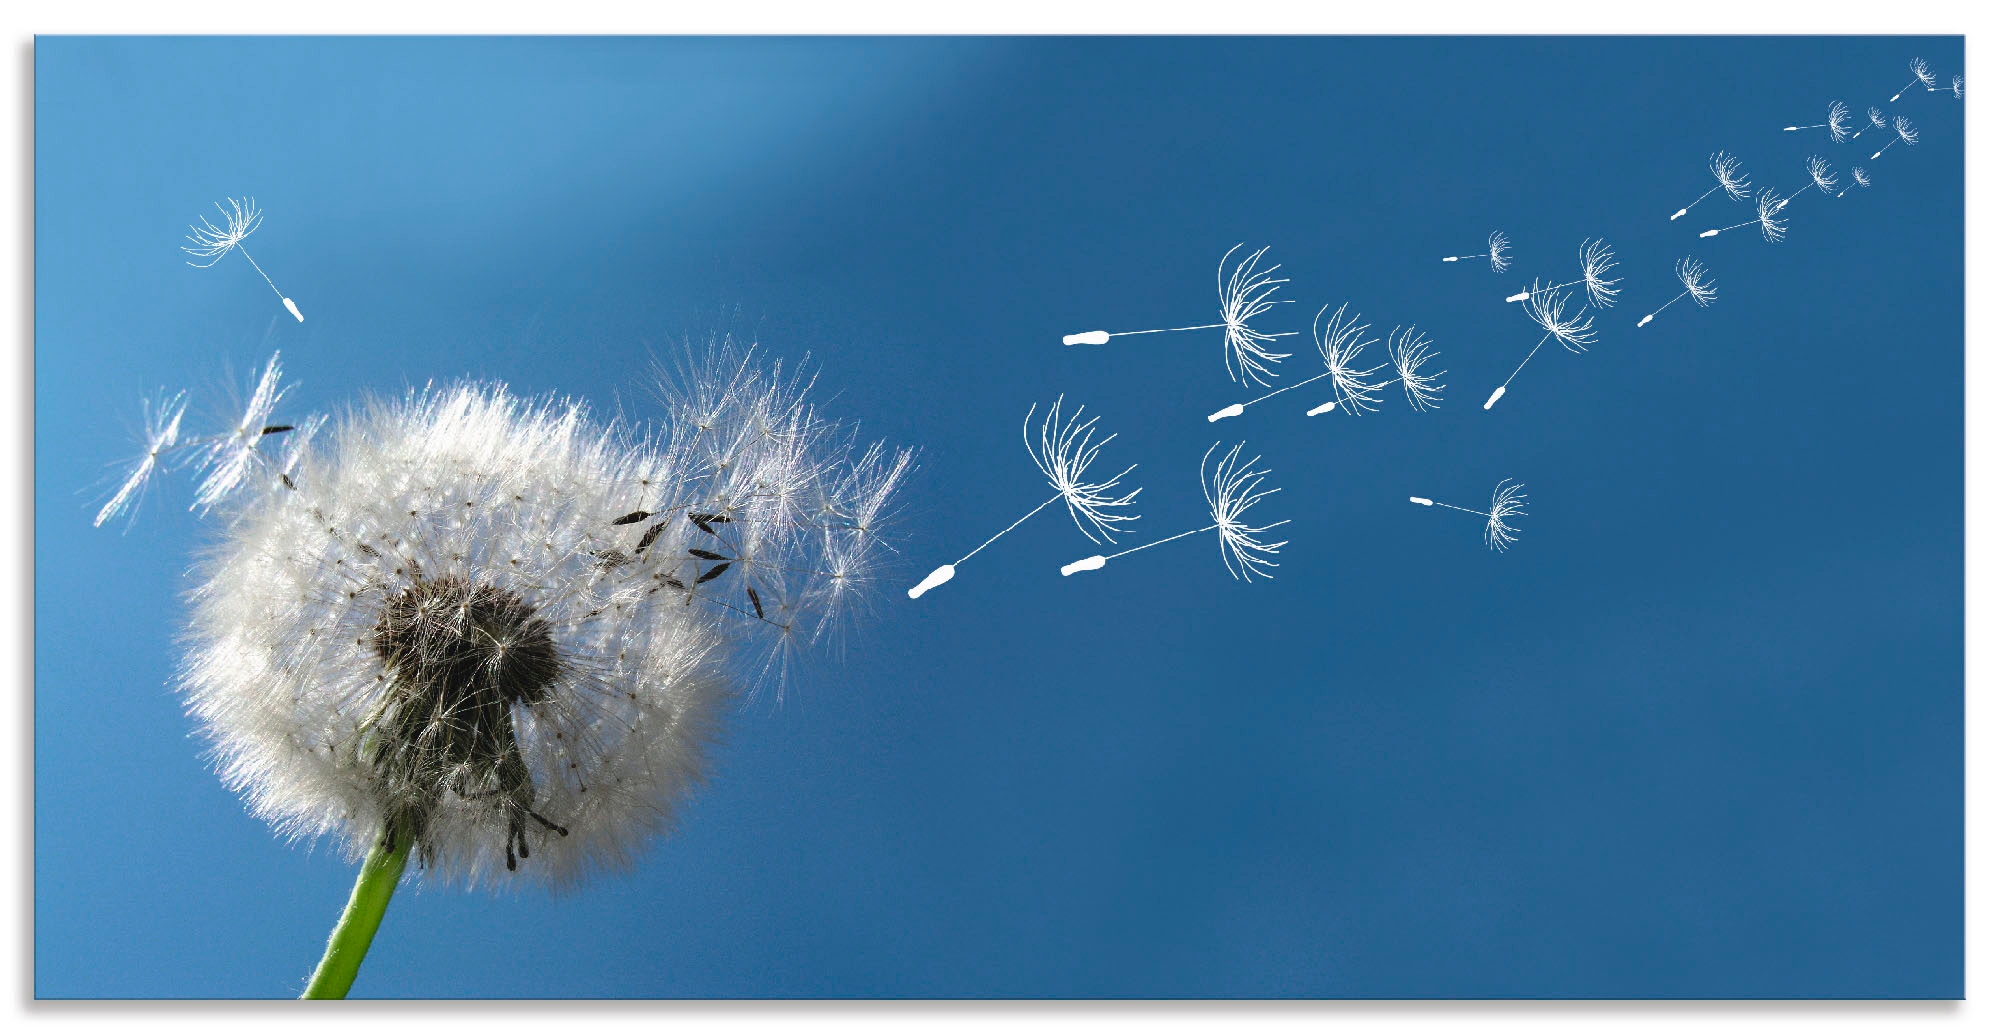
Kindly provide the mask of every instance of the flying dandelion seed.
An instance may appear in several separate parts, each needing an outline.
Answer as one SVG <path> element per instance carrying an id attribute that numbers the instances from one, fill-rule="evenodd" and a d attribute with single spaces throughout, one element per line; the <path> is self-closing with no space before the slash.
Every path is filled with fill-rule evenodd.
<path id="1" fill-rule="evenodd" d="M 290 387 L 281 384 L 279 354 L 274 352 L 252 390 L 242 417 L 230 431 L 201 440 L 206 449 L 196 462 L 203 474 L 192 508 L 206 512 L 241 487 L 263 459 L 258 449 L 265 437 L 292 429 L 274 427 L 270 422 L 271 415 Z"/>
<path id="2" fill-rule="evenodd" d="M 1408 497 L 1412 503 L 1427 507 L 1440 507 L 1480 516 L 1486 519 L 1484 535 L 1487 546 L 1495 552 L 1503 552 L 1518 539 L 1517 529 L 1506 522 L 1526 514 L 1525 486 L 1505 478 L 1495 488 L 1489 509 L 1482 511 L 1438 502 L 1426 497 Z"/>
<path id="3" fill-rule="evenodd" d="M 1609 277 L 1610 271 L 1618 265 L 1609 246 L 1601 239 L 1583 241 L 1579 248 L 1580 279 L 1540 288 L 1543 292 L 1581 285 L 1585 287 L 1589 303 L 1595 308 L 1610 308 L 1619 292 L 1613 285 L 1621 282 L 1621 278 Z M 1530 293 L 1525 290 L 1505 298 L 1506 303 L 1525 302 Z"/>
<path id="4" fill-rule="evenodd" d="M 1833 193 L 1838 184 L 1838 178 L 1830 162 L 1815 154 L 1807 159 L 1808 182 L 1778 203 L 1780 211 L 1800 194 L 1809 189 L 1817 188 L 1821 193 Z"/>
<path id="5" fill-rule="evenodd" d="M 1954 75 L 1952 80 L 1951 91 L 1955 99 L 1963 100 L 1965 95 L 1964 79 L 1962 75 Z"/>
<path id="6" fill-rule="evenodd" d="M 201 475 L 192 509 L 207 512 L 253 483 L 257 474 L 270 474 L 269 486 L 293 487 L 289 476 L 303 449 L 325 419 L 320 415 L 296 424 L 272 424 L 272 414 L 291 387 L 282 383 L 279 354 L 274 352 L 255 382 L 241 417 L 225 432 L 183 438 L 187 392 L 179 392 L 158 402 L 144 401 L 146 449 L 110 501 L 99 512 L 92 525 L 99 526 L 118 515 L 134 510 L 151 478 L 177 454 Z M 287 443 L 279 456 L 270 456 L 263 443 L 280 439 Z"/>
<path id="7" fill-rule="evenodd" d="M 1777 215 L 1784 207 L 1785 199 L 1780 198 L 1774 189 L 1766 187 L 1758 193 L 1756 204 L 1757 211 L 1756 218 L 1729 226 L 1707 230 L 1698 235 L 1703 238 L 1713 237 L 1723 232 L 1754 225 L 1759 227 L 1765 240 L 1770 243 L 1783 242 L 1788 223 Z"/>
<path id="8" fill-rule="evenodd" d="M 1871 186 L 1871 179 L 1863 167 L 1856 166 L 1851 169 L 1852 178 L 1849 185 L 1836 194 L 1836 198 L 1844 197 L 1845 193 L 1856 188 L 1866 188 Z"/>
<path id="9" fill-rule="evenodd" d="M 1377 339 L 1362 339 L 1369 325 L 1359 323 L 1358 317 L 1347 317 L 1345 303 L 1329 317 L 1325 305 L 1315 317 L 1311 332 L 1327 371 L 1307 379 L 1270 392 L 1244 403 L 1233 404 L 1208 415 L 1208 422 L 1242 415 L 1246 408 L 1286 392 L 1323 380 L 1330 380 L 1337 399 L 1353 413 L 1361 409 L 1373 410 L 1374 394 L 1384 384 L 1369 384 L 1365 379 L 1381 368 L 1381 364 L 1364 370 L 1358 367 L 1357 359 L 1362 349 Z M 1314 416 L 1335 404 L 1329 403 L 1311 412 Z"/>
<path id="10" fill-rule="evenodd" d="M 1414 327 L 1399 327 L 1389 337 L 1389 349 L 1392 363 L 1411 407 L 1418 412 L 1438 407 L 1437 399 L 1445 386 L 1440 379 L 1446 371 L 1442 369 L 1427 373 L 1423 367 L 1437 356 L 1428 339 Z"/>
<path id="11" fill-rule="evenodd" d="M 1509 241 L 1502 232 L 1495 230 L 1489 235 L 1487 251 L 1464 256 L 1446 256 L 1441 261 L 1452 262 L 1480 259 L 1486 259 L 1494 273 L 1504 272 L 1512 262 L 1506 257 L 1509 247 Z"/>
<path id="12" fill-rule="evenodd" d="M 1720 189 L 1732 200 L 1742 200 L 1750 195 L 1750 180 L 1740 171 L 1740 162 L 1726 152 L 1716 152 L 1710 156 L 1709 171 L 1718 184 L 1710 188 L 1694 201 L 1669 217 L 1671 222 L 1683 216 L 1693 207 Z"/>
<path id="13" fill-rule="evenodd" d="M 1909 119 L 1900 115 L 1895 117 L 1893 121 L 1894 135 L 1882 148 L 1870 156 L 1870 161 L 1878 158 L 1891 147 L 1900 141 L 1907 146 L 1915 146 L 1918 141 L 1918 133 Z"/>
<path id="14" fill-rule="evenodd" d="M 100 527 L 110 520 L 128 512 L 134 519 L 152 475 L 158 467 L 161 457 L 175 448 L 179 438 L 181 423 L 187 404 L 187 396 L 185 391 L 167 395 L 163 393 L 157 398 L 141 399 L 145 447 L 120 486 L 94 517 L 93 526 Z"/>
<path id="15" fill-rule="evenodd" d="M 1117 437 L 1116 433 L 1094 442 L 1098 417 L 1082 420 L 1083 406 L 1079 406 L 1065 421 L 1061 415 L 1061 394 L 1044 419 L 1039 442 L 1030 441 L 1028 428 L 1036 407 L 1032 406 L 1023 424 L 1023 443 L 1054 494 L 955 562 L 937 568 L 906 593 L 912 600 L 955 577 L 956 569 L 1005 534 L 1059 499 L 1065 502 L 1078 529 L 1093 542 L 1109 543 L 1115 534 L 1129 530 L 1118 526 L 1138 519 L 1138 515 L 1115 512 L 1131 505 L 1142 489 L 1134 489 L 1122 496 L 1114 494 L 1122 478 L 1137 468 L 1134 464 L 1103 482 L 1086 482 L 1083 477 L 1103 446 Z"/>
<path id="16" fill-rule="evenodd" d="M 1255 250 L 1237 264 L 1226 280 L 1222 274 L 1231 256 L 1244 245 L 1240 243 L 1227 251 L 1217 269 L 1217 287 L 1222 323 L 1122 332 L 1091 331 L 1063 336 L 1063 345 L 1104 345 L 1113 337 L 1218 329 L 1224 329 L 1225 364 L 1233 381 L 1246 385 L 1266 386 L 1272 367 L 1291 353 L 1275 353 L 1267 347 L 1279 337 L 1294 336 L 1297 332 L 1264 333 L 1249 327 L 1249 322 L 1279 304 L 1289 304 L 1291 300 L 1272 298 L 1288 279 L 1271 276 L 1282 267 L 1276 264 L 1261 270 L 1257 268 L 1269 246 Z"/>
<path id="17" fill-rule="evenodd" d="M 1566 319 L 1563 312 L 1571 296 L 1535 284 L 1523 304 L 1524 311 L 1535 324 L 1546 332 L 1504 383 L 1493 391 L 1482 408 L 1489 410 L 1506 393 L 1511 382 L 1552 336 L 1568 350 L 1578 353 L 1587 351 L 1587 346 L 1595 341 L 1592 319 L 1580 313 Z"/>
<path id="18" fill-rule="evenodd" d="M 1668 307 L 1684 297 L 1691 298 L 1698 307 L 1706 307 L 1715 299 L 1717 291 L 1713 281 L 1703 283 L 1703 277 L 1707 275 L 1706 267 L 1690 255 L 1676 263 L 1675 276 L 1683 286 L 1683 291 L 1637 323 L 1638 328 L 1645 326 Z"/>
<path id="19" fill-rule="evenodd" d="M 1888 120 L 1884 113 L 1878 108 L 1870 106 L 1867 110 L 1865 120 L 1862 125 L 1853 132 L 1850 139 L 1857 139 L 1871 129 L 1883 129 L 1888 127 Z"/>
<path id="20" fill-rule="evenodd" d="M 190 225 L 189 244 L 182 247 L 183 251 L 197 258 L 206 258 L 205 262 L 188 261 L 188 265 L 198 268 L 206 268 L 215 264 L 232 251 L 240 252 L 278 296 L 286 309 L 302 324 L 303 316 L 296 304 L 280 290 L 241 243 L 261 226 L 262 214 L 252 197 L 243 199 L 225 198 L 230 207 L 225 211 L 219 201 L 215 206 L 223 217 L 223 224 L 219 227 L 204 216 L 199 225 Z"/>
<path id="21" fill-rule="evenodd" d="M 1061 567 L 1063 576 L 1101 569 L 1108 561 L 1211 530 L 1216 531 L 1223 562 L 1232 577 L 1249 583 L 1257 576 L 1269 578 L 1277 563 L 1274 558 L 1285 542 L 1265 543 L 1257 537 L 1290 522 L 1286 519 L 1262 526 L 1252 526 L 1243 517 L 1258 501 L 1278 492 L 1279 488 L 1261 489 L 1263 480 L 1271 471 L 1255 469 L 1262 456 L 1240 463 L 1241 441 L 1221 457 L 1211 472 L 1209 462 L 1221 442 L 1216 442 L 1204 455 L 1200 469 L 1204 493 L 1213 523 L 1106 556 L 1097 554 Z"/>
<path id="22" fill-rule="evenodd" d="M 1908 67 L 1914 76 L 1913 80 L 1890 98 L 1890 103 L 1896 102 L 1904 92 L 1908 92 L 1912 88 L 1921 83 L 1928 88 L 1934 88 L 1936 82 L 1935 75 L 1921 57 L 1912 59 Z"/>
<path id="23" fill-rule="evenodd" d="M 1841 102 L 1835 101 L 1829 105 L 1826 122 L 1818 124 L 1784 127 L 1784 132 L 1790 132 L 1821 128 L 1827 129 L 1832 142 L 1840 143 L 1855 135 L 1845 127 L 1850 110 Z"/>

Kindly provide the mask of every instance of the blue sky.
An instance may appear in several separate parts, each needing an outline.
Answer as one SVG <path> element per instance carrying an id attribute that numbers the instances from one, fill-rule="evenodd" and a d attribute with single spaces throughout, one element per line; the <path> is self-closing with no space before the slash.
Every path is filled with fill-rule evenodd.
<path id="1" fill-rule="evenodd" d="M 381 996 L 1957 996 L 1962 992 L 1964 131 L 1960 102 L 1933 92 L 1886 104 L 1919 54 L 1948 79 L 1964 67 L 1961 39 L 130 40 L 41 38 L 36 45 L 36 992 L 43 997 L 295 995 L 353 878 L 335 852 L 276 839 L 208 771 L 170 687 L 191 554 L 212 536 L 170 480 L 129 534 L 89 528 L 108 464 L 130 453 L 138 397 L 162 386 L 194 388 L 192 420 L 281 348 L 303 413 L 428 380 L 475 376 L 642 409 L 648 357 L 723 330 L 818 364 L 831 411 L 922 451 L 890 590 L 845 653 L 734 714 L 710 784 L 638 868 L 566 897 L 404 889 L 354 990 Z M 1267 244 L 1292 281 L 1267 327 L 1303 331 L 1320 305 L 1346 303 L 1379 330 L 1416 323 L 1443 355 L 1444 410 L 1307 418 L 1297 391 L 1216 426 L 1201 417 L 1236 400 L 1213 331 L 1063 349 L 1061 334 L 1210 322 L 1215 261 L 1234 243 Z M 1205 523 L 1195 466 L 1212 441 L 1249 441 L 1284 490 L 1259 508 L 1292 520 L 1276 581 L 1243 586 L 1198 536 L 1065 580 L 1056 567 L 1099 550 L 1053 510 L 1023 524 L 918 603 L 896 592 L 1046 498 L 1017 438 L 1020 417 L 1064 392 L 1120 432 L 1103 462 L 1139 463 L 1141 541 Z M 1625 281 L 1588 354 L 1544 348 L 1490 413 L 1478 407 L 1539 334 L 1504 298 L 1534 277 L 1572 279 L 1579 240 L 1612 244 Z M 1786 241 L 1695 234 L 1750 207 L 1712 197 L 1676 223 L 1718 148 L 1740 155 L 1754 183 L 1796 189 L 1809 154 L 1874 168 L 1870 189 L 1794 201 Z M 297 325 L 244 263 L 190 270 L 177 250 L 185 225 L 223 195 L 248 193 L 268 212 L 253 254 L 308 318 Z M 1885 152 L 1779 127 L 1818 120 L 1831 99 L 1908 114 L 1921 142 Z M 1502 476 L 1529 487 L 1520 544 L 1488 553 L 1476 518 L 1410 506 L 1411 494 L 1479 508 Z M 1641 331 L 1685 254 L 1707 263 L 1721 294 L 1708 310 L 1678 303 Z M 1495 228 L 1515 245 L 1507 274 L 1437 257 L 1476 251 Z M 1310 375 L 1311 343 L 1296 336 L 1281 378 Z"/>

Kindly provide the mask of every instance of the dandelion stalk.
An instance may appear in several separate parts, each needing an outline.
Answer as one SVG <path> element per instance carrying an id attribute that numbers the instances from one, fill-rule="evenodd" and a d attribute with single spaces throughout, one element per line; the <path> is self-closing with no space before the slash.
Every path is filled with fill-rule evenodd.
<path id="1" fill-rule="evenodd" d="M 378 839 L 365 858 L 348 901 L 330 935 L 324 955 L 310 977 L 301 999 L 344 999 L 351 988 L 403 872 L 413 844 L 412 836 L 384 836 Z"/>
<path id="2" fill-rule="evenodd" d="M 1734 200 L 1741 200 L 1748 197 L 1750 192 L 1750 180 L 1740 172 L 1740 162 L 1726 152 L 1719 151 L 1711 155 L 1709 165 L 1711 176 L 1717 180 L 1716 186 L 1711 187 L 1696 199 L 1669 217 L 1672 222 L 1687 214 L 1690 209 L 1719 190 L 1725 191 L 1726 196 Z"/>
<path id="3" fill-rule="evenodd" d="M 1783 131 L 1790 132 L 1821 128 L 1826 128 L 1833 142 L 1839 143 L 1856 134 L 1849 131 L 1846 126 L 1849 110 L 1842 102 L 1834 101 L 1829 105 L 1826 122 L 1818 124 L 1784 127 Z"/>
<path id="4" fill-rule="evenodd" d="M 1482 259 L 1487 260 L 1492 271 L 1496 273 L 1504 272 L 1512 261 L 1506 257 L 1509 246 L 1509 242 L 1505 235 L 1496 229 L 1489 235 L 1487 251 L 1459 256 L 1444 256 L 1442 262 L 1455 262 Z"/>
<path id="5" fill-rule="evenodd" d="M 1713 301 L 1717 292 L 1713 282 L 1702 282 L 1707 272 L 1705 266 L 1690 255 L 1679 261 L 1675 266 L 1676 278 L 1683 284 L 1684 290 L 1638 322 L 1637 327 L 1644 327 L 1668 307 L 1684 297 L 1690 297 L 1698 307 L 1705 307 Z"/>
<path id="6" fill-rule="evenodd" d="M 1292 336 L 1298 332 L 1265 333 L 1249 327 L 1249 321 L 1290 300 L 1272 298 L 1288 279 L 1271 276 L 1282 266 L 1257 269 L 1269 247 L 1259 248 L 1240 261 L 1226 279 L 1222 273 L 1232 255 L 1244 245 L 1240 243 L 1227 251 L 1217 268 L 1217 289 L 1221 322 L 1208 324 L 1118 332 L 1098 330 L 1064 335 L 1063 345 L 1105 345 L 1113 337 L 1218 329 L 1224 329 L 1225 364 L 1233 380 L 1246 385 L 1266 386 L 1273 366 L 1290 354 L 1274 352 L 1267 347 L 1279 337 Z"/>
<path id="7" fill-rule="evenodd" d="M 206 268 L 215 264 L 232 251 L 241 253 L 268 285 L 298 322 L 303 322 L 303 316 L 296 304 L 281 291 L 241 243 L 261 225 L 262 214 L 252 198 L 227 198 L 230 207 L 225 211 L 219 201 L 215 206 L 223 217 L 223 224 L 218 226 L 203 216 L 200 225 L 192 225 L 183 251 L 197 258 L 207 258 L 206 262 L 187 262 L 195 268 Z"/>

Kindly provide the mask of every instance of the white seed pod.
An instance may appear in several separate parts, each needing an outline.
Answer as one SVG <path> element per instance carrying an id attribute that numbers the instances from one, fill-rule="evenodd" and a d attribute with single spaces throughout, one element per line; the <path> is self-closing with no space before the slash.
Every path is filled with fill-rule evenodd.
<path id="1" fill-rule="evenodd" d="M 580 402 L 522 399 L 493 384 L 428 389 L 355 407 L 289 462 L 284 490 L 245 495 L 200 569 L 181 687 L 228 785 L 285 835 L 334 838 L 357 858 L 382 836 L 409 837 L 428 879 L 478 886 L 571 885 L 594 870 L 627 866 L 648 838 L 669 828 L 677 805 L 702 777 L 702 759 L 726 701 L 754 680 L 761 639 L 813 639 L 863 577 L 876 523 L 910 456 L 871 449 L 857 462 L 844 452 L 851 437 L 816 421 L 801 399 L 802 385 L 738 367 L 676 413 L 664 436 L 595 421 Z"/>

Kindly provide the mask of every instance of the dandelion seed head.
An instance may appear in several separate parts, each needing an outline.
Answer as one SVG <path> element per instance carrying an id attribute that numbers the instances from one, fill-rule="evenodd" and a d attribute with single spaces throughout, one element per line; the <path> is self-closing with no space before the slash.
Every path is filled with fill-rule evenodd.
<path id="1" fill-rule="evenodd" d="M 1426 372 L 1424 368 L 1436 355 L 1428 338 L 1413 326 L 1405 328 L 1400 326 L 1390 334 L 1388 345 L 1392 361 L 1411 407 L 1419 412 L 1439 407 L 1437 399 L 1445 386 L 1440 380 L 1445 370 Z"/>
<path id="2" fill-rule="evenodd" d="M 1871 186 L 1872 182 L 1868 173 L 1863 167 L 1858 166 L 1851 168 L 1851 173 L 1855 186 L 1866 188 Z"/>
<path id="3" fill-rule="evenodd" d="M 1877 107 L 1872 106 L 1867 109 L 1866 117 L 1869 124 L 1874 128 L 1886 128 L 1888 124 L 1885 114 Z"/>
<path id="4" fill-rule="evenodd" d="M 1518 528 L 1511 526 L 1508 521 L 1526 514 L 1525 486 L 1505 478 L 1495 488 L 1485 528 L 1486 543 L 1494 552 L 1503 552 L 1518 539 Z"/>
<path id="5" fill-rule="evenodd" d="M 1240 244 L 1228 250 L 1218 266 L 1217 281 L 1221 317 L 1224 324 L 1226 366 L 1233 380 L 1246 385 L 1266 386 L 1273 373 L 1271 367 L 1291 354 L 1273 352 L 1267 346 L 1281 336 L 1257 331 L 1247 323 L 1281 302 L 1272 297 L 1288 279 L 1271 276 L 1281 267 L 1275 264 L 1263 270 L 1256 269 L 1269 247 L 1258 249 L 1239 262 L 1225 280 L 1223 273 L 1231 255 L 1244 245 Z"/>
<path id="6" fill-rule="evenodd" d="M 1135 464 L 1102 482 L 1086 482 L 1087 470 L 1103 446 L 1117 437 L 1116 433 L 1095 440 L 1097 417 L 1081 420 L 1084 408 L 1080 405 L 1065 419 L 1061 412 L 1063 396 L 1059 395 L 1044 419 L 1038 441 L 1029 439 L 1029 426 L 1036 408 L 1032 406 L 1023 424 L 1023 443 L 1051 488 L 1061 494 L 1078 529 L 1094 542 L 1109 543 L 1115 533 L 1128 530 L 1119 525 L 1139 519 L 1138 514 L 1121 512 L 1135 503 L 1139 488 L 1122 495 L 1115 494 L 1122 478 L 1136 468 Z"/>
<path id="7" fill-rule="evenodd" d="M 1327 368 L 1336 406 L 1352 416 L 1364 411 L 1377 411 L 1380 391 L 1388 381 L 1371 383 L 1366 379 L 1381 369 L 1384 363 L 1366 369 L 1358 367 L 1358 358 L 1363 349 L 1378 339 L 1364 338 L 1369 325 L 1359 323 L 1358 317 L 1347 317 L 1345 304 L 1329 315 L 1325 306 L 1316 314 L 1312 331 L 1324 364 Z"/>
<path id="8" fill-rule="evenodd" d="M 1579 257 L 1586 294 L 1591 306 L 1598 308 L 1608 308 L 1612 306 L 1619 291 L 1614 285 L 1621 282 L 1621 278 L 1610 277 L 1610 273 L 1617 265 L 1612 249 L 1601 239 L 1583 242 L 1579 249 Z"/>
<path id="9" fill-rule="evenodd" d="M 1509 242 L 1505 235 L 1496 229 L 1489 234 L 1489 250 L 1488 254 L 1490 267 L 1494 273 L 1502 273 L 1510 266 L 1511 260 L 1506 256 L 1509 249 Z"/>
<path id="10" fill-rule="evenodd" d="M 1727 195 L 1734 199 L 1740 200 L 1750 195 L 1750 182 L 1747 176 L 1742 173 L 1739 160 L 1725 152 L 1719 151 L 1711 154 L 1709 168 L 1712 175 Z"/>
<path id="11" fill-rule="evenodd" d="M 1592 319 L 1580 313 L 1565 318 L 1565 310 L 1571 297 L 1554 289 L 1544 289 L 1537 280 L 1531 287 L 1528 298 L 1522 303 L 1529 317 L 1549 335 L 1554 336 L 1566 349 L 1579 353 L 1587 350 L 1587 346 L 1595 341 Z"/>
<path id="12" fill-rule="evenodd" d="M 1927 87 L 1935 86 L 1936 80 L 1935 75 L 1929 67 L 1924 59 L 1918 57 L 1911 60 L 1909 68 L 1913 75 Z"/>
<path id="13" fill-rule="evenodd" d="M 1203 488 L 1216 529 L 1223 560 L 1232 577 L 1248 582 L 1255 577 L 1274 578 L 1271 572 L 1277 565 L 1275 557 L 1286 541 L 1267 543 L 1258 540 L 1260 536 L 1290 521 L 1284 520 L 1260 526 L 1252 526 L 1243 516 L 1258 502 L 1280 490 L 1276 488 L 1262 489 L 1261 484 L 1271 471 L 1255 469 L 1262 457 L 1239 461 L 1245 443 L 1239 443 L 1221 456 L 1211 471 L 1209 461 L 1221 444 L 1216 442 L 1204 455 L 1202 463 Z"/>
<path id="14" fill-rule="evenodd" d="M 1956 99 L 1964 100 L 1965 92 L 1964 79 L 1963 75 L 1953 75 L 1952 80 L 1951 91 Z"/>
<path id="15" fill-rule="evenodd" d="M 752 688 L 772 638 L 809 637 L 844 579 L 867 572 L 871 537 L 860 530 L 907 468 L 907 454 L 873 449 L 853 465 L 824 451 L 848 440 L 770 381 L 747 373 L 723 385 L 724 400 L 703 408 L 712 420 L 701 433 L 600 422 L 576 401 L 523 399 L 494 384 L 427 388 L 357 406 L 284 454 L 291 487 L 262 496 L 231 496 L 226 536 L 201 563 L 180 687 L 226 783 L 286 836 L 334 839 L 357 858 L 385 832 L 410 839 L 428 879 L 472 885 L 572 885 L 593 871 L 626 867 L 647 840 L 669 828 L 678 804 L 702 777 L 704 756 L 726 701 Z M 806 464 L 826 491 L 773 492 Z M 736 450 L 719 467 L 715 448 Z"/>
<path id="16" fill-rule="evenodd" d="M 1827 115 L 1827 127 L 1829 135 L 1833 141 L 1837 143 L 1846 140 L 1851 134 L 1847 128 L 1846 124 L 1849 114 L 1849 110 L 1845 104 L 1839 101 L 1830 102 Z"/>
<path id="17" fill-rule="evenodd" d="M 225 209 L 220 201 L 215 206 L 223 218 L 220 227 L 204 215 L 198 224 L 190 224 L 187 244 L 181 248 L 187 254 L 206 261 L 189 261 L 188 265 L 201 269 L 214 265 L 255 231 L 261 223 L 262 215 L 253 198 L 225 198 L 229 208 Z"/>
<path id="18" fill-rule="evenodd" d="M 1893 120 L 1894 130 L 1901 141 L 1908 146 L 1915 146 L 1918 142 L 1918 133 L 1910 119 L 1905 116 L 1898 115 Z"/>
<path id="19" fill-rule="evenodd" d="M 1832 193 L 1838 185 L 1838 180 L 1831 163 L 1820 156 L 1814 155 L 1807 160 L 1807 170 L 1813 184 L 1823 193 Z"/>
<path id="20" fill-rule="evenodd" d="M 1706 267 L 1698 260 L 1690 256 L 1678 261 L 1675 268 L 1676 277 L 1697 306 L 1705 307 L 1713 301 L 1717 293 L 1716 288 L 1712 281 L 1704 283 L 1703 279 L 1707 274 Z"/>

